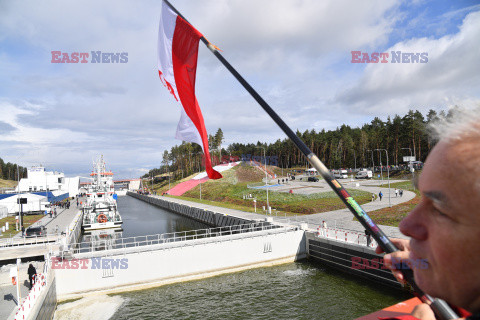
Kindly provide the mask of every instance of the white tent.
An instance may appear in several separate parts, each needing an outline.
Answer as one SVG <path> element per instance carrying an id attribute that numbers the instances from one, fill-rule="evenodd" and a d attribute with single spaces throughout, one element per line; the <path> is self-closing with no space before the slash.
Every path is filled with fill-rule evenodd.
<path id="1" fill-rule="evenodd" d="M 48 199 L 44 196 L 39 195 L 26 193 L 27 194 L 15 194 L 9 197 L 0 200 L 0 207 L 7 208 L 9 214 L 18 213 L 20 209 L 20 205 L 18 204 L 17 199 L 22 198 L 27 198 L 27 203 L 22 205 L 22 209 L 24 213 L 29 212 L 40 212 L 45 210 L 44 204 Z"/>

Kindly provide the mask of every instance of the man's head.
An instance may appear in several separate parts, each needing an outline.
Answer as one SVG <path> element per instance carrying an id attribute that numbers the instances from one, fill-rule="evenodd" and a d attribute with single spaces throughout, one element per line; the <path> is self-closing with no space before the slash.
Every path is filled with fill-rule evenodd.
<path id="1" fill-rule="evenodd" d="M 480 186 L 478 182 L 480 178 L 480 116 L 472 113 L 466 116 L 461 115 L 439 128 L 441 135 L 438 143 L 431 152 L 428 157 L 417 185 L 422 195 L 420 204 L 400 223 L 400 231 L 411 238 L 411 259 L 427 259 L 429 268 L 414 268 L 416 283 L 427 293 L 472 311 L 480 311 Z"/>

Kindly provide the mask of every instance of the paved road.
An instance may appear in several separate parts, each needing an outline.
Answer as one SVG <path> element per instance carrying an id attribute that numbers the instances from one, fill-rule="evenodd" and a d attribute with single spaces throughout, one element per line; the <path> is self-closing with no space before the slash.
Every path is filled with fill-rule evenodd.
<path id="1" fill-rule="evenodd" d="M 47 229 L 47 234 L 55 234 L 57 230 L 58 225 L 58 233 L 64 232 L 78 212 L 79 209 L 76 206 L 76 200 L 72 200 L 71 204 L 69 209 L 57 208 L 57 218 L 52 217 L 51 219 L 48 215 L 33 224 L 33 226 L 39 226 L 44 225 Z M 21 232 L 15 235 L 15 237 L 21 237 Z"/>
<path id="2" fill-rule="evenodd" d="M 390 194 L 388 188 L 378 186 L 383 184 L 387 184 L 388 180 L 361 180 L 339 179 L 340 183 L 347 189 L 357 189 L 369 192 L 375 195 L 375 200 L 362 205 L 362 207 L 367 213 L 373 211 L 387 207 L 391 204 L 393 206 L 413 199 L 416 196 L 414 192 L 404 190 L 402 197 L 395 195 L 393 187 Z M 337 228 L 364 233 L 364 228 L 359 222 L 353 221 L 352 213 L 347 209 L 338 210 L 314 214 L 305 216 L 310 228 L 315 229 L 324 221 L 327 223 L 327 227 L 332 228 Z M 270 191 L 277 192 L 290 192 L 291 189 L 293 193 L 309 195 L 313 193 L 333 191 L 323 179 L 317 182 L 310 182 L 306 181 L 307 177 L 302 175 L 297 175 L 295 179 L 269 188 Z M 390 237 L 394 237 L 407 238 L 395 227 L 393 227 L 380 225 L 381 229 Z M 381 190 L 383 194 L 383 198 L 380 202 L 378 195 Z M 278 183 L 278 178 L 276 179 L 269 179 L 270 183 Z M 390 183 L 401 182 L 406 180 L 390 180 Z"/>

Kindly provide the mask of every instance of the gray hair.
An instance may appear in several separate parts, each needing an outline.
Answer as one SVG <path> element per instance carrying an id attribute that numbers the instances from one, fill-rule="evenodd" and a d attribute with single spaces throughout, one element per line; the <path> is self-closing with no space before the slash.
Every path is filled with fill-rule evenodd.
<path id="1" fill-rule="evenodd" d="M 469 148 L 468 155 L 462 153 L 463 157 L 457 157 L 457 161 L 463 166 L 468 166 L 467 170 L 475 170 L 473 185 L 476 193 L 480 195 L 480 179 L 478 177 L 479 170 L 476 165 L 480 162 L 480 105 L 469 109 L 461 108 L 457 108 L 451 109 L 446 117 L 440 117 L 430 123 L 428 129 L 431 137 L 439 141 L 444 142 L 455 148 L 460 148 L 466 145 L 474 146 Z M 469 167 L 473 165 L 475 167 Z"/>
<path id="2" fill-rule="evenodd" d="M 444 141 L 448 143 L 454 143 L 456 142 L 474 139 L 480 143 L 480 104 L 478 106 L 468 109 L 458 107 L 451 109 L 446 117 L 439 117 L 431 122 L 429 125 L 428 130 L 431 136 L 438 141 Z"/>

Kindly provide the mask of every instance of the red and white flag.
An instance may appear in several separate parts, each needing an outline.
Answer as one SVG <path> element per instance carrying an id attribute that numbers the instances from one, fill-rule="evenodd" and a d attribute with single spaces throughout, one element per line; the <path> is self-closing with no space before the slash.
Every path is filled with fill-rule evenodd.
<path id="1" fill-rule="evenodd" d="M 173 96 L 173 97 L 182 104 L 180 120 L 177 127 L 176 138 L 185 141 L 199 144 L 202 148 L 205 156 L 205 167 L 209 178 L 214 179 L 222 178 L 221 174 L 212 168 L 208 144 L 208 136 L 206 130 L 202 113 L 195 95 L 195 88 L 196 72 L 198 53 L 198 45 L 202 34 L 187 22 L 175 13 L 163 0 L 162 2 L 162 12 L 159 26 L 158 43 L 158 70 L 161 81 Z"/>

